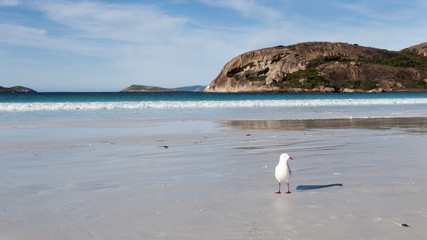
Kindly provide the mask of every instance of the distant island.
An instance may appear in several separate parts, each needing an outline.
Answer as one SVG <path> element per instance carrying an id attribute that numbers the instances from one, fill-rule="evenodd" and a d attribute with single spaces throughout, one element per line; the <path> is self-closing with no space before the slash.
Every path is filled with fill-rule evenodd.
<path id="1" fill-rule="evenodd" d="M 121 92 L 167 92 L 174 91 L 178 91 L 180 90 L 173 89 L 163 88 L 155 86 L 137 85 L 131 85 L 131 86 L 120 91 Z"/>
<path id="2" fill-rule="evenodd" d="M 176 92 L 183 91 L 198 92 L 202 92 L 205 88 L 205 86 L 198 85 L 175 88 L 164 88 L 155 86 L 137 85 L 131 85 L 131 86 L 120 91 L 121 92 Z"/>
<path id="3" fill-rule="evenodd" d="M 361 46 L 357 44 L 322 42 L 308 42 L 287 46 L 279 46 L 252 51 L 239 55 L 227 63 L 219 74 L 206 88 L 203 92 L 289 92 L 293 93 L 306 92 L 383 92 L 406 91 L 427 91 L 427 42 L 398 51 L 393 51 Z"/>
<path id="4" fill-rule="evenodd" d="M 0 86 L 0 92 L 15 93 L 36 93 L 36 91 L 32 89 L 20 86 L 9 87 L 4 87 Z"/>

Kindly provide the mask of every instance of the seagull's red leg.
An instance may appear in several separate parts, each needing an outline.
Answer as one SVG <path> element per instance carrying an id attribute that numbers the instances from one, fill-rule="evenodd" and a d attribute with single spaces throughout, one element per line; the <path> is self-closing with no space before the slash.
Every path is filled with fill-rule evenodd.
<path id="1" fill-rule="evenodd" d="M 288 191 L 285 193 L 290 194 L 291 193 L 289 189 L 289 182 L 287 182 Z"/>
<path id="2" fill-rule="evenodd" d="M 279 191 L 274 193 L 278 194 L 281 194 L 280 187 L 281 187 L 281 183 L 279 181 Z"/>

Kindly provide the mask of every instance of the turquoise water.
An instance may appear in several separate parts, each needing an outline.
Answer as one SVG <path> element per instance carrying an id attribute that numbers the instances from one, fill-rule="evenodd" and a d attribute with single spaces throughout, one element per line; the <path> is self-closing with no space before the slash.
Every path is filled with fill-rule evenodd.
<path id="1" fill-rule="evenodd" d="M 1 122 L 10 124 L 24 122 L 45 122 L 109 120 L 202 120 L 246 119 L 323 119 L 360 117 L 364 118 L 375 117 L 427 117 L 427 93 L 391 93 L 309 94 L 269 93 L 244 93 L 240 94 L 177 92 L 164 92 L 162 93 L 40 93 L 30 94 L 4 93 L 0 94 L 0 108 Z"/>
<path id="2" fill-rule="evenodd" d="M 395 93 L 310 93 L 297 94 L 287 93 L 234 93 L 230 94 L 224 93 L 211 93 L 189 92 L 169 92 L 147 93 L 118 93 L 114 92 L 74 93 L 63 93 L 59 92 L 57 93 L 0 93 L 0 103 L 20 103 L 43 102 L 41 103 L 53 102 L 57 103 L 64 102 L 119 102 L 158 101 L 156 102 L 165 101 L 232 101 L 255 100 L 318 100 L 337 99 L 341 100 L 356 99 L 423 99 L 427 98 L 427 93 L 423 93 L 417 92 L 413 93 L 409 92 Z M 0 111 L 5 110 L 4 106 L 0 106 Z"/>

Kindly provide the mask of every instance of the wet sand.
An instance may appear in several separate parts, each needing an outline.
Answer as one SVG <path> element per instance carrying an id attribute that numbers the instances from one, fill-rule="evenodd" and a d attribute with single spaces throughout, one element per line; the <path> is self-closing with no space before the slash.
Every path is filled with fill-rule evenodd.
<path id="1" fill-rule="evenodd" d="M 427 184 L 427 149 L 426 118 L 404 119 L 381 119 L 261 121 L 182 121 L 142 122 L 54 123 L 3 127 L 0 132 L 1 173 L 0 178 L 0 239 L 342 239 L 421 239 L 427 235 Z M 290 163 L 293 173 L 291 181 L 291 194 L 275 195 L 278 185 L 274 177 L 274 168 L 281 152 L 286 152 L 294 158 Z"/>

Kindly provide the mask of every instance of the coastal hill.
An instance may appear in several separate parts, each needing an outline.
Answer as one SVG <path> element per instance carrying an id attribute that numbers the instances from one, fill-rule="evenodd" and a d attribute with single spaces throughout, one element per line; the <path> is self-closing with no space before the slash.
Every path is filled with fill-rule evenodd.
<path id="1" fill-rule="evenodd" d="M 227 63 L 217 77 L 205 88 L 204 92 L 367 92 L 400 91 L 427 91 L 427 42 L 398 51 L 394 51 L 360 46 L 356 44 L 323 42 L 307 42 L 288 46 L 279 46 L 252 51 L 239 55 Z"/>
<path id="2" fill-rule="evenodd" d="M 0 86 L 0 92 L 17 93 L 36 93 L 36 91 L 32 89 L 20 86 L 16 86 L 12 87 L 9 88 Z"/>
<path id="3" fill-rule="evenodd" d="M 123 92 L 176 92 L 180 91 L 195 92 L 201 92 L 204 90 L 205 86 L 198 85 L 175 88 L 164 88 L 155 86 L 137 85 L 133 85 L 129 87 L 122 90 L 120 91 Z"/>
<path id="4" fill-rule="evenodd" d="M 165 88 L 163 88 L 155 86 L 137 85 L 131 85 L 131 86 L 120 91 L 123 92 L 167 92 L 178 91 L 180 90 Z"/>

